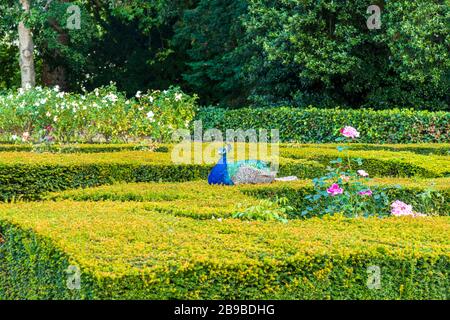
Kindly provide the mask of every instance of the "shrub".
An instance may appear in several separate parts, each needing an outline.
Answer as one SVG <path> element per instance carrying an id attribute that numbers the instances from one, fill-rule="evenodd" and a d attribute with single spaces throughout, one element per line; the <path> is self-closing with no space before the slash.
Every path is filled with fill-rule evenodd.
<path id="1" fill-rule="evenodd" d="M 406 202 L 412 204 L 416 210 L 433 215 L 450 215 L 450 191 L 448 187 L 450 181 L 448 178 L 428 180 L 420 180 L 417 182 L 407 179 L 400 179 L 384 178 L 382 179 L 377 179 L 369 185 L 374 192 L 384 192 L 389 199 L 401 199 Z M 262 186 L 245 186 L 241 188 L 242 193 L 261 199 L 275 199 L 279 197 L 285 197 L 289 200 L 289 204 L 294 208 L 294 212 L 301 212 L 307 209 L 308 203 L 304 201 L 305 197 L 314 192 L 312 184 L 305 181 L 300 181 L 296 183 L 285 183 Z"/>
<path id="2" fill-rule="evenodd" d="M 286 223 L 288 222 L 287 218 L 289 212 L 293 210 L 293 208 L 287 205 L 288 201 L 287 198 L 280 198 L 273 202 L 267 199 L 261 200 L 258 205 L 247 207 L 242 210 L 240 207 L 237 212 L 233 215 L 233 218 L 238 218 L 242 220 L 256 220 L 269 221 L 273 220 L 281 222 Z"/>
<path id="3" fill-rule="evenodd" d="M 160 141 L 168 141 L 172 132 L 180 128 L 187 128 L 195 113 L 197 98 L 186 95 L 178 88 L 173 87 L 165 91 L 150 91 L 135 98 L 129 99 L 122 93 L 117 91 L 114 84 L 81 94 L 60 92 L 56 86 L 54 89 L 38 87 L 32 90 L 12 92 L 0 96 L 0 136 L 8 141 L 38 143 L 50 143 L 91 142 L 97 140 L 109 142 L 120 142 L 141 139 L 145 137 Z"/>
<path id="4" fill-rule="evenodd" d="M 256 199 L 277 201 L 282 198 L 286 198 L 288 203 L 293 209 L 289 211 L 289 218 L 295 218 L 300 216 L 292 214 L 302 212 L 308 204 L 303 198 L 314 190 L 311 182 L 306 179 L 288 183 L 278 182 L 272 184 L 252 185 L 241 185 L 233 187 L 219 186 L 209 186 L 206 181 L 196 181 L 180 183 L 142 183 L 120 184 L 52 193 L 46 196 L 45 199 L 57 201 L 64 200 L 87 201 L 115 201 L 124 202 L 129 201 L 146 202 L 146 208 L 179 216 L 194 217 L 198 219 L 224 218 L 231 217 L 234 213 L 241 212 L 251 207 L 273 208 L 282 209 L 284 205 L 276 206 L 271 203 L 266 206 L 262 205 Z M 389 198 L 401 199 L 414 205 L 418 210 L 435 215 L 450 215 L 450 191 L 448 187 L 450 178 L 414 181 L 409 179 L 384 178 L 371 180 L 367 183 L 374 192 L 381 191 L 385 192 Z"/>
<path id="5" fill-rule="evenodd" d="M 386 109 L 394 107 L 411 107 L 416 109 L 449 110 L 450 62 L 447 38 L 449 32 L 448 21 L 450 10 L 448 4 L 442 0 L 419 1 L 406 0 L 369 2 L 365 0 L 335 1 L 293 0 L 286 1 L 250 0 L 247 14 L 243 16 L 247 42 L 256 45 L 247 70 L 246 78 L 253 84 L 250 99 L 258 104 L 275 105 L 282 103 L 305 107 L 312 104 L 323 107 L 330 107 L 334 105 L 346 105 L 354 108 L 367 107 Z M 371 4 L 378 5 L 381 11 L 381 28 L 371 31 L 365 23 L 371 14 L 366 13 Z M 235 24 L 242 23 L 237 18 Z M 243 44 L 237 42 L 243 50 Z M 230 50 L 226 45 L 224 51 Z"/>
<path id="6" fill-rule="evenodd" d="M 305 221 L 293 221 L 288 224 L 254 221 L 247 223 L 233 219 L 200 221 L 143 210 L 144 203 L 80 203 L 63 201 L 0 205 L 0 230 L 6 240 L 0 251 L 0 297 L 7 299 L 284 299 L 445 299 L 448 292 L 448 217 L 413 219 L 409 218 L 367 219 L 312 219 Z M 72 291 L 67 289 L 65 272 L 70 264 L 81 269 L 81 289 Z M 367 267 L 376 265 L 382 269 L 381 290 L 367 289 Z"/>
<path id="7" fill-rule="evenodd" d="M 17 152 L 0 152 L 0 199 L 4 200 L 21 199 L 39 199 L 43 193 L 74 188 L 96 186 L 118 182 L 182 181 L 206 179 L 214 163 L 192 164 L 174 164 L 171 159 L 171 146 L 167 146 L 167 152 L 131 151 L 125 146 L 118 146 L 118 149 L 125 149 L 121 152 L 101 152 L 93 154 L 87 153 L 91 151 L 104 151 L 102 147 L 94 145 L 81 147 L 82 153 L 64 154 Z M 425 177 L 444 177 L 449 175 L 448 157 L 417 155 L 407 152 L 373 151 L 350 151 L 351 158 L 361 158 L 364 162 L 364 167 L 372 176 Z M 279 176 L 295 175 L 301 178 L 311 178 L 326 172 L 326 166 L 330 160 L 336 157 L 339 152 L 328 148 L 315 147 L 317 148 L 281 148 Z"/>
<path id="8" fill-rule="evenodd" d="M 229 129 L 241 129 L 245 130 L 254 128 L 271 129 L 279 129 L 281 142 L 319 143 L 334 142 L 338 135 L 338 131 L 343 124 L 355 127 L 362 133 L 361 143 L 418 143 L 443 142 L 447 143 L 450 139 L 450 112 L 434 112 L 399 109 L 376 111 L 370 109 L 366 110 L 320 109 L 315 108 L 303 109 L 284 107 L 278 108 L 246 108 L 234 110 L 227 110 L 219 108 L 203 108 L 197 115 L 197 119 L 202 120 L 204 129 L 215 128 L 222 130 Z"/>
<path id="9" fill-rule="evenodd" d="M 352 146 L 352 150 L 363 150 L 367 151 L 371 150 L 382 151 L 406 152 L 410 152 L 423 155 L 450 155 L 450 143 L 438 143 L 396 144 L 374 144 L 354 143 Z M 283 147 L 292 148 L 306 148 L 317 147 L 317 144 L 305 144 L 291 143 L 282 144 Z M 320 145 L 321 149 L 322 148 L 336 149 L 339 145 L 335 143 L 325 143 Z"/>

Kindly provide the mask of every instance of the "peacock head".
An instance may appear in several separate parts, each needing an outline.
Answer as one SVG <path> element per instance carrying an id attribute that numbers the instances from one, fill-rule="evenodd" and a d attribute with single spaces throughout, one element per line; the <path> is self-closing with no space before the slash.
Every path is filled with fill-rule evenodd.
<path id="1" fill-rule="evenodd" d="M 226 146 L 218 149 L 218 151 L 219 155 L 223 155 L 228 153 L 230 152 L 232 148 L 231 144 L 227 144 Z"/>

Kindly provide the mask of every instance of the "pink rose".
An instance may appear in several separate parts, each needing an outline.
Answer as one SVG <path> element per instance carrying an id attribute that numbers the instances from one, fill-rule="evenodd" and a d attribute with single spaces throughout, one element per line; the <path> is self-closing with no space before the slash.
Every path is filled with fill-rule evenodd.
<path id="1" fill-rule="evenodd" d="M 359 170 L 357 171 L 358 175 L 360 175 L 362 177 L 367 177 L 370 175 L 364 170 Z"/>
<path id="2" fill-rule="evenodd" d="M 412 215 L 414 214 L 412 208 L 412 206 L 405 203 L 401 201 L 397 200 L 391 204 L 391 214 L 395 216 L 403 216 Z"/>
<path id="3" fill-rule="evenodd" d="M 335 196 L 343 193 L 343 189 L 339 187 L 339 185 L 335 183 L 331 187 L 327 189 L 327 193 L 331 195 L 331 196 Z"/>
<path id="4" fill-rule="evenodd" d="M 360 133 L 354 128 L 350 126 L 346 126 L 340 130 L 340 133 L 344 136 L 348 138 L 350 138 L 354 139 L 359 137 L 360 135 Z"/>
<path id="5" fill-rule="evenodd" d="M 358 192 L 359 195 L 366 196 L 372 196 L 373 192 L 369 189 L 365 190 Z"/>

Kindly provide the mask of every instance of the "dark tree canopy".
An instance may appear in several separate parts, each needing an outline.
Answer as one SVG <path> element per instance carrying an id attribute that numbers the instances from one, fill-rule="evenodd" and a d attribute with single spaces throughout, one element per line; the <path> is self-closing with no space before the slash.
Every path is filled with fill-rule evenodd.
<path id="1" fill-rule="evenodd" d="M 71 91 L 78 91 L 82 85 L 89 89 L 115 81 L 120 89 L 132 95 L 139 90 L 167 88 L 171 85 L 180 85 L 184 90 L 199 94 L 203 105 L 217 104 L 228 107 L 293 105 L 300 107 L 311 105 L 319 107 L 369 107 L 382 109 L 396 107 L 441 110 L 449 110 L 450 68 L 449 7 L 445 0 L 422 0 L 374 1 L 381 9 L 381 29 L 369 30 L 366 24 L 369 4 L 364 0 L 331 1 L 297 0 L 84 0 L 71 1 L 57 0 L 32 0 L 30 15 L 24 13 L 17 1 L 7 0 L 0 3 L 0 59 L 1 65 L 0 88 L 8 88 L 20 85 L 14 42 L 18 21 L 24 21 L 33 31 L 38 83 L 46 85 L 59 84 Z M 81 29 L 72 30 L 66 28 L 69 5 L 78 5 L 81 10 Z"/>

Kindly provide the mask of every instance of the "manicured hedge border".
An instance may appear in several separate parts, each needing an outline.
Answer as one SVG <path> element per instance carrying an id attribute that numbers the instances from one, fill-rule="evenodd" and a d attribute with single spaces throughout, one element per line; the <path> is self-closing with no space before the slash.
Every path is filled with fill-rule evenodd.
<path id="1" fill-rule="evenodd" d="M 71 165 L 4 165 L 0 164 L 0 201 L 23 200 L 39 200 L 45 193 L 70 189 L 92 187 L 120 182 L 177 182 L 197 180 L 206 180 L 212 166 L 205 165 L 139 164 L 131 163 L 127 164 L 119 163 L 103 164 Z M 325 170 L 321 167 L 310 162 L 296 161 L 279 167 L 281 174 L 295 174 L 303 178 L 312 178 L 316 173 Z"/>
<path id="2" fill-rule="evenodd" d="M 247 108 L 232 110 L 211 107 L 201 109 L 196 118 L 202 121 L 204 129 L 216 128 L 224 131 L 228 129 L 280 129 L 280 139 L 284 142 L 296 141 L 296 142 L 319 143 L 334 142 L 335 138 L 339 136 L 339 129 L 346 125 L 354 126 L 361 132 L 361 136 L 357 141 L 365 143 L 411 143 L 450 142 L 450 112 L 440 112 L 418 111 L 406 109 L 397 109 L 376 111 L 368 109 L 360 110 L 322 109 L 313 108 L 303 109 L 286 107 L 274 108 Z"/>
<path id="3" fill-rule="evenodd" d="M 6 237 L 6 242 L 0 250 L 0 297 L 4 299 L 61 299 L 78 298 L 101 299 L 447 299 L 449 290 L 448 265 L 450 256 L 448 239 L 449 219 L 445 217 L 436 218 L 342 219 L 314 219 L 289 223 L 259 222 L 245 223 L 237 220 L 203 221 L 170 216 L 142 210 L 143 203 L 106 203 L 63 202 L 0 205 L 0 230 Z M 69 264 L 80 266 L 82 273 L 81 290 L 71 292 L 65 286 L 68 277 L 63 273 Z M 380 266 L 382 279 L 380 290 L 367 289 L 367 269 L 371 266 Z"/>
<path id="4" fill-rule="evenodd" d="M 72 154 L 41 154 L 25 152 L 0 152 L 0 200 L 9 201 L 13 199 L 38 200 L 44 193 L 84 187 L 90 187 L 119 182 L 183 181 L 200 180 L 205 180 L 213 164 L 205 164 L 179 165 L 171 163 L 170 149 L 165 153 L 138 151 L 125 151 L 119 152 L 86 154 L 82 153 Z M 351 157 L 364 159 L 361 167 L 374 176 L 410 177 L 412 176 L 432 178 L 450 176 L 450 158 L 443 156 L 425 156 L 407 152 L 369 151 L 352 151 Z M 317 177 L 324 173 L 329 161 L 344 155 L 328 147 L 308 147 L 295 148 L 281 147 L 281 152 L 279 176 L 295 175 L 302 179 Z"/>
<path id="5" fill-rule="evenodd" d="M 48 151 L 65 154 L 68 153 L 92 153 L 113 152 L 128 151 L 145 150 L 147 146 L 136 144 L 102 144 L 78 144 L 56 145 L 52 145 L 48 146 Z M 1 144 L 0 142 L 0 152 L 29 152 L 33 151 L 33 146 L 29 144 L 15 144 L 7 143 Z M 156 152 L 168 152 L 168 146 L 164 145 L 160 145 L 153 150 Z"/>
<path id="6" fill-rule="evenodd" d="M 402 152 L 410 152 L 422 155 L 441 155 L 446 156 L 450 155 L 450 143 L 422 143 L 400 144 L 378 144 L 356 143 L 352 143 L 351 148 L 353 150 L 358 150 L 369 151 L 367 150 Z M 282 147 L 299 148 L 313 148 L 319 146 L 315 144 L 283 143 L 285 144 L 281 144 Z M 320 148 L 336 149 L 340 144 L 334 143 L 323 143 L 325 144 L 320 144 Z"/>
<path id="7" fill-rule="evenodd" d="M 450 176 L 450 156 L 432 155 L 427 156 L 408 152 L 396 152 L 381 150 L 349 150 L 349 156 L 353 159 L 362 159 L 362 165 L 353 164 L 353 169 L 363 169 L 370 173 L 371 176 L 406 177 L 416 176 L 429 178 Z M 340 152 L 336 149 L 326 148 L 302 147 L 304 148 L 280 148 L 280 153 L 282 157 L 292 159 L 307 159 L 316 161 L 326 166 L 332 161 L 339 157 L 344 159 L 348 156 L 346 152 Z"/>
<path id="8" fill-rule="evenodd" d="M 290 206 L 294 207 L 294 212 L 302 212 L 308 204 L 304 200 L 305 196 L 313 192 L 311 181 L 281 182 L 265 185 L 245 185 L 232 187 L 220 186 L 209 186 L 206 181 L 196 181 L 181 183 L 154 183 L 120 184 L 86 189 L 70 190 L 59 193 L 50 194 L 45 198 L 55 201 L 65 200 L 86 201 L 119 201 L 123 202 L 130 201 L 145 202 L 147 210 L 154 210 L 179 216 L 185 216 L 198 219 L 224 218 L 231 217 L 237 210 L 237 205 L 248 206 L 257 204 L 256 199 L 273 199 L 284 197 L 288 198 Z M 415 182 L 405 179 L 376 179 L 371 188 L 375 191 L 384 191 L 392 201 L 398 199 L 413 205 L 416 210 L 425 212 L 429 214 L 446 216 L 450 215 L 450 178 L 445 178 L 433 180 L 422 180 Z M 420 196 L 428 192 L 426 199 Z"/>

